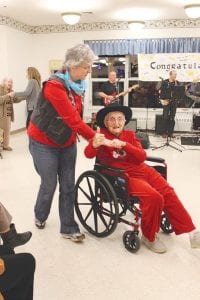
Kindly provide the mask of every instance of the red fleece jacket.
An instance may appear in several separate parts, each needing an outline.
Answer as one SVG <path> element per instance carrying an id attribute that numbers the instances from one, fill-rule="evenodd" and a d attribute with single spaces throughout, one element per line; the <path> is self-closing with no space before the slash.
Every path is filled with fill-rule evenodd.
<path id="1" fill-rule="evenodd" d="M 47 81 L 44 90 L 44 96 L 52 105 L 57 112 L 59 116 L 63 118 L 63 120 L 73 131 L 71 138 L 62 146 L 58 145 L 51 140 L 38 128 L 31 122 L 28 128 L 28 134 L 31 138 L 40 143 L 60 148 L 67 147 L 76 142 L 76 133 L 80 134 L 83 137 L 88 140 L 92 138 L 96 133 L 85 123 L 83 121 L 80 116 L 82 111 L 82 100 L 80 96 L 76 94 L 72 91 L 75 103 L 75 106 L 73 106 L 70 100 L 68 91 L 64 88 L 63 84 L 55 80 L 50 80 L 52 81 Z"/>
<path id="2" fill-rule="evenodd" d="M 106 165 L 116 168 L 124 169 L 130 175 L 135 176 L 139 176 L 143 175 L 145 170 L 147 166 L 144 162 L 146 158 L 146 153 L 142 147 L 140 141 L 136 137 L 133 131 L 124 130 L 118 138 L 118 139 L 126 142 L 126 146 L 120 150 L 116 148 L 104 146 L 101 146 L 95 149 L 92 145 L 92 140 L 90 140 L 84 151 L 87 158 L 92 158 L 96 156 L 99 162 Z M 116 139 L 116 137 L 110 133 L 105 129 L 101 129 L 101 133 L 103 133 L 108 140 Z"/>

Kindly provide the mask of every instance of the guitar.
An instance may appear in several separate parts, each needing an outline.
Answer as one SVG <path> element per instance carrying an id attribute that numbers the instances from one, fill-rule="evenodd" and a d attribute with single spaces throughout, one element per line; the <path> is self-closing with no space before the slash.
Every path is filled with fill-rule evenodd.
<path id="1" fill-rule="evenodd" d="M 169 104 L 171 100 L 169 99 L 160 99 L 160 103 L 164 106 L 168 105 Z"/>
<path id="2" fill-rule="evenodd" d="M 119 97 L 122 96 L 127 93 L 132 92 L 130 91 L 135 90 L 139 88 L 139 84 L 134 84 L 125 91 L 118 93 L 120 94 L 114 95 L 112 96 L 114 97 L 113 100 L 111 100 L 105 97 L 106 98 L 103 98 L 104 105 L 106 106 L 114 102 L 118 101 Z"/>

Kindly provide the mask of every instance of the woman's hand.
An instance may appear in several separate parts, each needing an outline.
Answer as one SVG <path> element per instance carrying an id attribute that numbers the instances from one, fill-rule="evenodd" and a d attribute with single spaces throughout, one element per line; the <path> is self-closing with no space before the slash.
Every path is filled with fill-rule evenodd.
<path id="1" fill-rule="evenodd" d="M 0 300 L 4 300 L 5 299 L 1 293 L 0 294 Z"/>
<path id="2" fill-rule="evenodd" d="M 119 149 L 120 149 L 126 146 L 126 142 L 122 141 L 118 139 L 113 139 L 112 142 L 112 147 Z"/>
<path id="3" fill-rule="evenodd" d="M 2 275 L 4 273 L 5 269 L 5 265 L 3 259 L 0 258 L 0 275 Z"/>
<path id="4" fill-rule="evenodd" d="M 15 94 L 14 92 L 11 92 L 7 94 L 9 97 L 13 98 Z"/>

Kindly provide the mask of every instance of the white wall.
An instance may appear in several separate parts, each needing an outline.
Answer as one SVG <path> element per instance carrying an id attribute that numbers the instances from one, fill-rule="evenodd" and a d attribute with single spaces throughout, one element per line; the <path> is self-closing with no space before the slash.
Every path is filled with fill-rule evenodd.
<path id="1" fill-rule="evenodd" d="M 14 81 L 14 88 L 17 92 L 25 89 L 27 83 L 26 74 L 26 70 L 28 66 L 35 66 L 40 72 L 43 80 L 49 77 L 49 60 L 56 59 L 64 59 L 64 57 L 66 50 L 77 43 L 83 42 L 84 40 L 115 39 L 152 38 L 161 38 L 166 37 L 170 38 L 177 37 L 199 37 L 199 28 L 188 28 L 150 29 L 146 29 L 139 33 L 134 32 L 127 30 L 120 31 L 116 30 L 75 32 L 43 34 L 29 34 L 4 26 L 0 26 L 1 42 L 3 41 L 0 46 L 0 59 L 1 64 L 0 73 L 1 78 L 8 74 Z M 25 112 L 25 102 L 15 105 L 15 121 L 12 125 L 12 130 L 16 130 L 25 126 L 26 113 Z M 89 91 L 87 91 L 86 98 L 89 97 Z"/>
<path id="2" fill-rule="evenodd" d="M 3 78 L 3 77 L 7 76 L 8 69 L 7 60 L 8 62 L 7 55 L 7 44 L 6 31 L 6 27 L 2 26 L 0 26 L 0 34 L 1 38 L 0 49 L 0 82 Z"/>

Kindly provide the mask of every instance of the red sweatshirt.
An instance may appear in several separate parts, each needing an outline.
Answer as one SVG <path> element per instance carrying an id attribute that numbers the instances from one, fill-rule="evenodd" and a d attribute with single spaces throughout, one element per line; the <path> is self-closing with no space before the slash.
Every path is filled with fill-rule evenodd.
<path id="1" fill-rule="evenodd" d="M 99 162 L 106 165 L 116 168 L 124 169 L 131 176 L 143 176 L 147 166 L 144 162 L 146 158 L 146 153 L 143 149 L 140 142 L 136 137 L 133 131 L 124 130 L 118 138 L 118 139 L 126 142 L 126 146 L 120 150 L 116 148 L 104 146 L 101 146 L 95 149 L 92 145 L 92 139 L 86 147 L 84 152 L 87 158 L 92 158 L 96 156 Z M 108 140 L 116 139 L 116 137 L 105 129 L 101 129 L 101 133 L 103 133 Z"/>
<path id="2" fill-rule="evenodd" d="M 51 80 L 46 83 L 44 90 L 44 96 L 52 105 L 57 112 L 59 116 L 63 118 L 63 120 L 73 131 L 71 138 L 62 146 L 58 145 L 51 140 L 38 128 L 31 122 L 28 128 L 28 134 L 31 138 L 40 143 L 60 148 L 67 147 L 74 143 L 76 140 L 76 133 L 80 134 L 83 137 L 88 140 L 92 138 L 96 133 L 86 124 L 82 120 L 80 115 L 82 111 L 82 106 L 81 97 L 72 91 L 75 103 L 75 106 L 73 106 L 70 100 L 68 92 L 64 87 L 63 84 L 55 80 Z"/>

